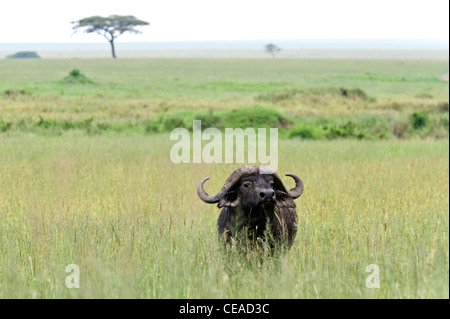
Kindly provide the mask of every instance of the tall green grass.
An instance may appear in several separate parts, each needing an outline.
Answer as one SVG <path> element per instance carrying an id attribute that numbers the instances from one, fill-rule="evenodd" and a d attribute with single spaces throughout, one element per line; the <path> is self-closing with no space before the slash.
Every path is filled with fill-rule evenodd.
<path id="1" fill-rule="evenodd" d="M 88 298 L 439 298 L 448 298 L 449 262 L 448 230 L 449 186 L 448 141 L 360 141 L 344 140 L 331 143 L 322 141 L 279 140 L 279 174 L 296 173 L 305 181 L 305 193 L 296 201 L 300 227 L 293 248 L 283 256 L 260 258 L 252 253 L 244 257 L 233 251 L 223 251 L 217 240 L 216 224 L 219 210 L 197 198 L 196 183 L 206 175 L 212 178 L 205 187 L 211 193 L 218 190 L 236 164 L 217 165 L 195 164 L 175 165 L 169 160 L 169 135 L 100 136 L 70 135 L 52 137 L 19 135 L 0 138 L 0 297 L 51 298 L 81 297 Z M 67 264 L 77 264 L 80 268 L 80 289 L 68 289 L 65 285 Z M 379 265 L 381 286 L 378 290 L 365 287 L 368 264 Z M 292 187 L 290 179 L 284 177 L 287 187 Z"/>

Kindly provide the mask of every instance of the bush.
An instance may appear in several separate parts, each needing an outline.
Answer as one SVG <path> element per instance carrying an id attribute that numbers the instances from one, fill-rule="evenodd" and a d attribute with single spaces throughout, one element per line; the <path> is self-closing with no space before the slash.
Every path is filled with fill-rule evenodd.
<path id="1" fill-rule="evenodd" d="M 13 123 L 9 122 L 0 121 L 0 132 L 5 132 L 9 130 L 11 128 L 12 124 Z"/>
<path id="2" fill-rule="evenodd" d="M 18 59 L 35 58 L 40 58 L 40 56 L 34 51 L 20 51 L 13 54 L 7 56 L 6 58 L 11 59 Z"/>
<path id="3" fill-rule="evenodd" d="M 81 70 L 75 69 L 73 69 L 69 74 L 70 77 L 80 77 L 82 75 L 80 71 Z"/>
<path id="4" fill-rule="evenodd" d="M 40 118 L 38 122 L 37 121 L 37 126 L 40 127 L 47 129 L 50 128 L 59 126 L 57 120 L 53 119 L 45 119 L 41 116 L 38 117 Z"/>
<path id="5" fill-rule="evenodd" d="M 334 139 L 332 138 L 347 137 L 354 137 L 356 136 L 355 132 L 356 126 L 353 122 L 349 121 L 343 125 L 332 125 L 325 134 L 327 138 Z"/>
<path id="6" fill-rule="evenodd" d="M 221 118 L 216 114 L 211 111 L 212 112 L 210 112 L 206 114 L 200 114 L 195 116 L 195 119 L 201 121 L 201 128 L 204 129 L 211 127 L 222 128 Z"/>
<path id="7" fill-rule="evenodd" d="M 176 128 L 183 127 L 185 127 L 183 117 L 177 114 L 176 114 L 169 116 L 164 119 L 163 122 L 164 129 L 167 131 L 170 131 Z"/>
<path id="8" fill-rule="evenodd" d="M 429 119 L 427 114 L 423 112 L 414 112 L 410 117 L 410 121 L 414 129 L 420 129 L 426 126 L 428 122 Z"/>
<path id="9" fill-rule="evenodd" d="M 322 139 L 324 135 L 322 130 L 316 127 L 308 125 L 298 125 L 289 131 L 288 137 L 291 138 L 299 137 L 305 139 Z"/>
<path id="10" fill-rule="evenodd" d="M 224 127 L 236 127 L 245 128 L 249 127 L 254 128 L 285 128 L 289 127 L 292 123 L 282 114 L 274 109 L 260 106 L 254 106 L 247 108 L 242 108 L 234 109 L 224 114 L 224 119 L 223 123 Z"/>
<path id="11" fill-rule="evenodd" d="M 69 75 L 62 80 L 65 83 L 73 84 L 74 83 L 85 84 L 89 84 L 94 83 L 93 81 L 88 78 L 77 69 L 74 69 L 70 71 Z"/>
<path id="12" fill-rule="evenodd" d="M 39 120 L 36 124 L 37 127 L 46 129 L 50 129 L 63 130 L 65 131 L 73 129 L 78 129 L 87 130 L 91 128 L 91 125 L 93 121 L 93 118 L 89 118 L 82 120 L 67 120 L 59 121 L 55 119 L 45 119 L 41 116 L 39 116 Z"/>
<path id="13" fill-rule="evenodd" d="M 376 138 L 381 139 L 390 139 L 392 136 L 387 132 L 383 131 L 379 133 L 376 136 Z"/>
<path id="14" fill-rule="evenodd" d="M 156 119 L 148 119 L 143 122 L 144 130 L 145 132 L 149 134 L 154 133 L 158 133 L 162 131 L 162 128 L 160 124 L 160 121 Z"/>

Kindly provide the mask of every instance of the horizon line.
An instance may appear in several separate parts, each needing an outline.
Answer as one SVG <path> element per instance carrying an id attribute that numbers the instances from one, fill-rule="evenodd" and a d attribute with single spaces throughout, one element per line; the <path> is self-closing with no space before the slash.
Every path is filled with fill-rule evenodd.
<path id="1" fill-rule="evenodd" d="M 180 42 L 265 42 L 270 41 L 274 42 L 278 41 L 282 42 L 283 41 L 406 41 L 413 42 L 417 41 L 422 42 L 449 42 L 449 39 L 437 39 L 415 38 L 298 38 L 296 39 L 224 39 L 214 40 L 210 39 L 194 40 L 157 40 L 135 41 L 122 41 L 118 40 L 118 42 L 123 43 L 157 43 Z M 0 42 L 0 44 L 64 44 L 87 43 L 92 44 L 101 43 L 105 43 L 105 41 L 30 41 L 16 41 L 12 42 Z"/>

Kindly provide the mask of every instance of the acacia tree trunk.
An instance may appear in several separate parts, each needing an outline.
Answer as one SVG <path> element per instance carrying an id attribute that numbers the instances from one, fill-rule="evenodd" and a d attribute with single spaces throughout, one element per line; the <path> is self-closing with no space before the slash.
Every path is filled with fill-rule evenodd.
<path id="1" fill-rule="evenodd" d="M 111 47 L 112 57 L 115 58 L 116 58 L 114 43 L 114 39 L 110 39 L 112 40 L 109 40 Z"/>

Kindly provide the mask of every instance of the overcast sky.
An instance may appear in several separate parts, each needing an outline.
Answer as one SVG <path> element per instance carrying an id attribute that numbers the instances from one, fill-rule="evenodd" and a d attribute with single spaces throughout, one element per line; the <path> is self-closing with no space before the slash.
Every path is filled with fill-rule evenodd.
<path id="1" fill-rule="evenodd" d="M 140 19 L 149 21 L 152 25 L 141 28 L 144 34 L 134 35 L 122 35 L 120 41 L 134 42 L 161 41 L 233 40 L 298 39 L 449 39 L 449 0 L 443 0 L 220 0 L 120 0 L 77 0 L 73 1 L 57 0 L 3 0 L 0 12 L 0 43 L 17 42 L 103 42 L 103 38 L 97 35 L 79 33 L 72 35 L 70 22 L 75 20 L 94 15 L 108 16 L 112 14 L 125 15 L 133 15 Z"/>

